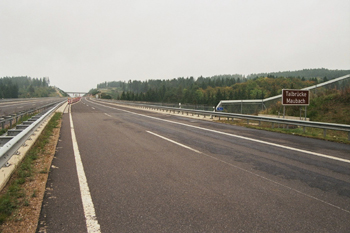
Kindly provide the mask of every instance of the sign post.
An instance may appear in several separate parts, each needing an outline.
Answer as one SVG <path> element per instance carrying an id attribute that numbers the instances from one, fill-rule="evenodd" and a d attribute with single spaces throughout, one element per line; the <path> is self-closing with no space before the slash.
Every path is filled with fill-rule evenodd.
<path id="1" fill-rule="evenodd" d="M 282 92 L 282 104 L 284 108 L 283 119 L 285 116 L 285 106 L 305 106 L 305 121 L 306 119 L 307 106 L 310 104 L 310 91 L 308 90 L 303 90 L 287 89 L 283 89 Z"/>
<path id="2" fill-rule="evenodd" d="M 309 90 L 299 90 L 287 89 L 283 89 L 282 92 L 282 105 L 299 106 L 308 106 L 310 101 L 310 99 Z"/>

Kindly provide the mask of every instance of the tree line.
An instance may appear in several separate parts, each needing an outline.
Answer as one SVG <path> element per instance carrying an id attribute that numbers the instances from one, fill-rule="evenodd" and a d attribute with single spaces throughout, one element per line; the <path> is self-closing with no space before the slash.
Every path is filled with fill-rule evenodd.
<path id="1" fill-rule="evenodd" d="M 258 99 L 262 99 L 281 94 L 282 89 L 300 89 L 336 78 L 346 74 L 350 74 L 350 70 L 341 71 L 337 70 L 333 71 L 325 69 L 306 69 L 301 71 L 285 72 L 281 72 L 273 73 L 278 75 L 269 74 L 257 75 L 253 74 L 246 77 L 240 74 L 226 75 L 218 75 L 210 77 L 203 77 L 201 76 L 196 79 L 193 77 L 183 77 L 167 80 L 148 80 L 144 81 L 130 80 L 128 82 L 120 81 L 104 82 L 97 85 L 97 89 L 90 90 L 90 93 L 95 94 L 102 91 L 102 98 L 112 98 L 121 100 L 140 101 L 171 103 L 181 103 L 194 104 L 215 105 L 221 100 Z M 286 76 L 278 76 L 282 74 L 286 74 Z M 302 74 L 308 75 L 305 77 L 300 75 Z"/>
<path id="2" fill-rule="evenodd" d="M 288 71 L 265 73 L 251 74 L 246 77 L 249 79 L 257 77 L 263 77 L 261 76 L 267 77 L 270 75 L 280 77 L 305 77 L 303 78 L 308 79 L 315 78 L 322 79 L 325 77 L 329 80 L 333 79 L 350 74 L 350 70 L 331 70 L 323 68 L 318 68 L 320 69 L 306 69 L 294 71 Z"/>
<path id="3" fill-rule="evenodd" d="M 303 88 L 317 83 L 318 79 L 306 80 L 302 80 L 302 78 L 288 77 L 261 77 L 249 80 L 243 77 L 233 78 L 235 77 L 224 77 L 218 76 L 214 78 L 207 78 L 199 77 L 197 80 L 192 77 L 186 78 L 181 78 L 170 80 L 150 80 L 142 82 L 140 81 L 118 82 L 119 86 L 111 88 L 110 83 L 104 83 L 103 87 L 108 89 L 108 93 L 112 98 L 122 100 L 157 102 L 174 103 L 178 102 L 192 104 L 216 105 L 219 101 L 228 99 L 232 100 L 237 99 L 263 99 L 280 94 L 282 89 L 293 88 Z M 97 88 L 93 94 L 98 92 Z M 108 98 L 108 95 L 102 96 Z"/>
<path id="4" fill-rule="evenodd" d="M 25 76 L 21 76 L 17 77 L 6 77 L 0 78 L 0 98 L 17 98 L 22 97 L 20 98 L 33 97 L 48 97 L 51 92 L 56 91 L 49 87 L 50 82 L 49 78 L 33 78 Z"/>

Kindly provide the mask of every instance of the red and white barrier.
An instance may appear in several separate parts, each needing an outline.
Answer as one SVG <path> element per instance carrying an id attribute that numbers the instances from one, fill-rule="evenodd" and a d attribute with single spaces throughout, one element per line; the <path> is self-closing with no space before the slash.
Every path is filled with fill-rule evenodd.
<path id="1" fill-rule="evenodd" d="M 68 104 L 72 104 L 77 102 L 80 101 L 81 97 L 75 97 L 73 98 L 68 98 Z"/>

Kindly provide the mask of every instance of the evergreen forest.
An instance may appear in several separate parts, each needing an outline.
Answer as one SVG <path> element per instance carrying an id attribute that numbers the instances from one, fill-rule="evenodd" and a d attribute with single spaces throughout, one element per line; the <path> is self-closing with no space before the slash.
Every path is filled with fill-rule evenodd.
<path id="1" fill-rule="evenodd" d="M 122 100 L 156 102 L 169 103 L 181 103 L 198 105 L 201 104 L 214 106 L 221 100 L 260 99 L 266 98 L 281 94 L 282 89 L 300 89 L 346 75 L 350 74 L 350 70 L 330 70 L 322 68 L 323 69 L 306 69 L 298 71 L 288 71 L 282 72 L 253 74 L 246 77 L 240 74 L 226 75 L 218 75 L 210 77 L 199 77 L 195 79 L 194 77 L 182 77 L 169 80 L 148 80 L 144 81 L 130 80 L 128 82 L 120 81 L 105 82 L 98 84 L 96 89 L 91 89 L 90 94 L 102 93 L 101 98 L 110 98 Z"/>
<path id="2" fill-rule="evenodd" d="M 55 88 L 49 86 L 50 82 L 49 78 L 33 78 L 25 76 L 20 76 L 18 77 L 6 77 L 0 78 L 0 98 L 20 98 L 41 97 L 45 97 L 56 96 L 56 92 Z"/>

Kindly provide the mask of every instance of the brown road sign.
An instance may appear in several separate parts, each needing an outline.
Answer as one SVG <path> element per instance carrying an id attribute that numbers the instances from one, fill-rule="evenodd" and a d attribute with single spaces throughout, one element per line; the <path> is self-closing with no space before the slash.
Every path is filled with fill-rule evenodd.
<path id="1" fill-rule="evenodd" d="M 308 106 L 310 102 L 310 95 L 309 90 L 301 90 L 287 89 L 283 89 L 282 92 L 282 105 L 287 105 L 304 106 Z"/>

